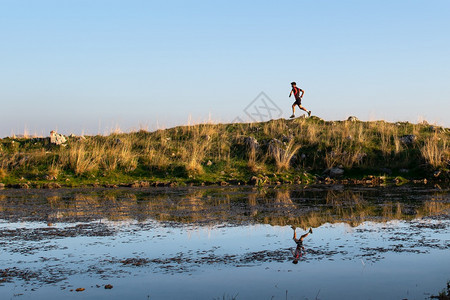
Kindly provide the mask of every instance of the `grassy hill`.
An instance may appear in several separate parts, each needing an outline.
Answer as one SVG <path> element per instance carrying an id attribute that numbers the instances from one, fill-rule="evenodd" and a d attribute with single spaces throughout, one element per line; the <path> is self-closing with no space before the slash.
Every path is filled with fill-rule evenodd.
<path id="1" fill-rule="evenodd" d="M 372 183 L 413 180 L 449 181 L 450 147 L 450 130 L 429 124 L 391 123 L 380 121 L 367 122 L 353 121 L 325 121 L 316 117 L 305 119 L 286 120 L 282 119 L 267 122 L 243 124 L 202 124 L 191 126 L 183 126 L 151 132 L 143 131 L 103 136 L 68 137 L 64 146 L 51 145 L 49 138 L 5 138 L 0 140 L 0 182 L 7 187 L 47 187 L 97 185 L 117 186 L 122 185 L 142 186 L 155 185 L 250 184 L 311 183 L 315 182 Z"/>

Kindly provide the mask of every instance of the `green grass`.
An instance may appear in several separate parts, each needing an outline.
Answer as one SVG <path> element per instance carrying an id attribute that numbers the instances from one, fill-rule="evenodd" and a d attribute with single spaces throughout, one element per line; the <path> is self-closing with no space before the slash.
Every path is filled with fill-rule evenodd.
<path id="1" fill-rule="evenodd" d="M 42 187 L 52 181 L 62 186 L 104 185 L 108 184 L 125 185 L 141 181 L 153 183 L 202 184 L 211 184 L 224 182 L 237 183 L 249 182 L 255 176 L 259 184 L 296 183 L 309 183 L 325 178 L 324 171 L 330 168 L 339 167 L 345 169 L 344 178 L 363 179 L 369 175 L 382 176 L 384 181 L 394 181 L 398 183 L 416 179 L 449 180 L 450 149 L 449 145 L 450 131 L 445 128 L 426 124 L 392 123 L 381 121 L 368 122 L 326 121 L 313 117 L 308 119 L 274 120 L 268 122 L 241 124 L 202 124 L 176 127 L 152 132 L 142 131 L 104 136 L 86 136 L 87 139 L 69 138 L 66 147 L 51 145 L 48 139 L 30 138 L 5 138 L 0 140 L 0 182 L 9 185 L 27 184 L 36 187 Z M 415 135 L 415 141 L 409 145 L 400 141 L 406 135 Z M 248 136 L 257 139 L 257 145 L 249 145 Z M 434 176 L 435 172 L 439 172 L 439 176 Z"/>

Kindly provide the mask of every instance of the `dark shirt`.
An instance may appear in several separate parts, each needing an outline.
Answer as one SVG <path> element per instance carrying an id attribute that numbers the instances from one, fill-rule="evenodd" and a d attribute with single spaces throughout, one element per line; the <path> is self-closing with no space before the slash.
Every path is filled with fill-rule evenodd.
<path id="1" fill-rule="evenodd" d="M 299 98 L 300 98 L 300 91 L 302 91 L 301 89 L 297 87 L 293 87 L 292 89 L 292 93 L 293 92 L 296 99 Z"/>

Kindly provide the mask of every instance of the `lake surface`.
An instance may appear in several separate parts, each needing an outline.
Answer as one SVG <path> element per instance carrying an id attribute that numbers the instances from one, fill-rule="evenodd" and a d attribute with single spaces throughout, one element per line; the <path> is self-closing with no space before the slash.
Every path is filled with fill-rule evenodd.
<path id="1" fill-rule="evenodd" d="M 449 187 L 430 186 L 370 187 L 318 186 L 270 187 L 262 189 L 247 187 L 117 189 L 0 190 L 0 299 L 179 299 L 425 299 L 440 292 L 450 278 L 450 200 Z M 292 264 L 295 247 L 291 225 L 297 226 L 298 236 L 312 227 L 313 233 L 305 238 L 303 254 L 297 264 Z"/>

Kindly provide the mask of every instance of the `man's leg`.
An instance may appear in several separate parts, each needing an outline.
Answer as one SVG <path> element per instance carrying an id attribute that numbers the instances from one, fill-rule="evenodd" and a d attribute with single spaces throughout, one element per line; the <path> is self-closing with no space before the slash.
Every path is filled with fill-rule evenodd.
<path id="1" fill-rule="evenodd" d="M 291 227 L 292 228 L 294 232 L 293 239 L 296 239 L 296 228 L 293 224 Z"/>
<path id="2" fill-rule="evenodd" d="M 308 117 L 309 116 L 311 115 L 311 111 L 309 111 L 304 107 L 300 105 L 299 104 L 299 108 L 304 111 L 308 113 Z"/>
<path id="3" fill-rule="evenodd" d="M 302 240 L 309 235 L 311 232 L 312 234 L 312 228 L 310 228 L 310 230 L 306 233 L 300 237 L 300 241 L 304 241 Z"/>
<path id="4" fill-rule="evenodd" d="M 307 232 L 307 233 L 301 236 L 299 240 L 302 241 L 303 241 L 303 239 L 309 235 L 309 232 Z"/>
<path id="5" fill-rule="evenodd" d="M 295 104 L 296 106 L 295 102 L 292 106 L 292 113 L 291 118 L 294 118 L 295 116 Z"/>

